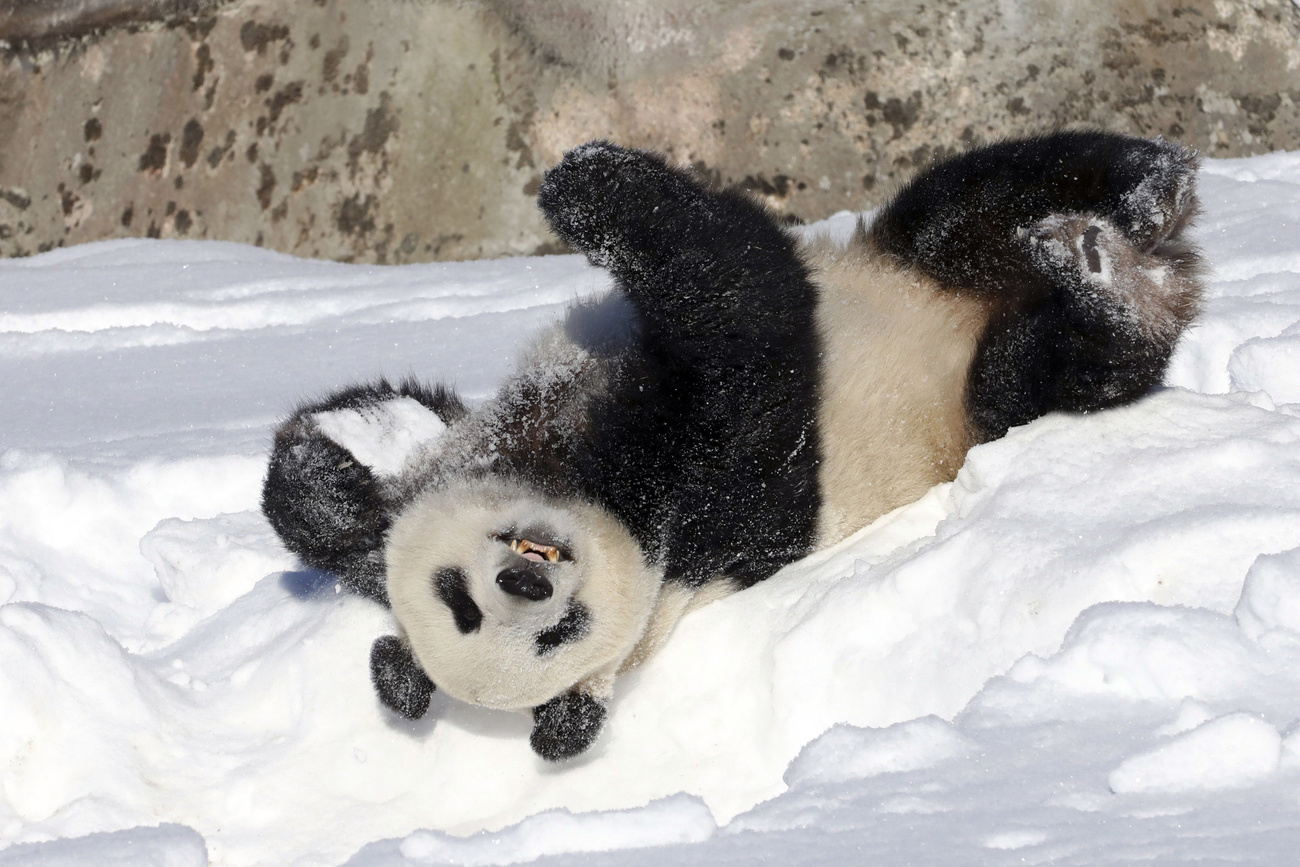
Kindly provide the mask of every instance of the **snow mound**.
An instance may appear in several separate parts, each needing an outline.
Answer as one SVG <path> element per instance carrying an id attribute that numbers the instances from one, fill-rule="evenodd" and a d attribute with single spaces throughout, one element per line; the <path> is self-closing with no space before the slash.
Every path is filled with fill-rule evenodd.
<path id="1" fill-rule="evenodd" d="M 973 744 L 961 735 L 948 723 L 936 717 L 928 716 L 881 729 L 837 725 L 803 748 L 784 775 L 785 784 L 791 789 L 831 783 L 842 783 L 881 774 L 912 771 L 931 767 L 943 761 L 968 755 Z"/>
<path id="2" fill-rule="evenodd" d="M 428 717 L 414 724 L 393 717 L 372 696 L 366 667 L 370 642 L 394 628 L 387 611 L 339 591 L 331 576 L 303 570 L 278 544 L 256 508 L 271 424 L 301 400 L 360 378 L 445 377 L 472 400 L 490 394 L 520 348 L 574 296 L 598 291 L 608 279 L 575 256 L 384 268 L 302 261 L 233 244 L 126 241 L 95 244 L 0 264 L 0 374 L 7 400 L 0 431 L 0 840 L 0 864 L 262 865 L 557 864 L 785 863 L 1098 863 L 1239 860 L 1288 864 L 1300 837 L 1300 365 L 1300 153 L 1206 163 L 1198 239 L 1215 269 L 1204 316 L 1180 344 L 1166 389 L 1128 408 L 1085 417 L 1045 417 L 971 453 L 956 480 L 752 589 L 688 615 L 661 654 L 618 685 L 607 730 L 589 755 L 557 768 L 530 753 L 528 717 L 465 706 L 436 693 Z M 393 406 L 429 423 L 409 440 L 399 419 L 340 414 L 324 421 L 339 438 L 363 438 L 389 464 L 441 431 L 418 406 Z M 847 213 L 806 231 L 846 234 L 856 219 Z"/>
<path id="3" fill-rule="evenodd" d="M 1300 549 L 1294 549 L 1281 554 L 1259 556 L 1246 576 L 1241 597 L 1235 609 L 1235 616 L 1243 631 L 1254 641 L 1267 640 L 1271 631 L 1276 629 L 1288 631 L 1292 635 L 1278 636 L 1282 640 L 1293 641 L 1300 637 Z"/>
<path id="4" fill-rule="evenodd" d="M 1150 751 L 1127 759 L 1109 775 L 1109 788 L 1118 793 L 1181 792 L 1198 789 L 1217 789 L 1245 787 L 1261 781 L 1277 769 L 1281 748 L 1281 737 L 1273 726 L 1255 716 L 1237 712 L 1210 721 Z"/>

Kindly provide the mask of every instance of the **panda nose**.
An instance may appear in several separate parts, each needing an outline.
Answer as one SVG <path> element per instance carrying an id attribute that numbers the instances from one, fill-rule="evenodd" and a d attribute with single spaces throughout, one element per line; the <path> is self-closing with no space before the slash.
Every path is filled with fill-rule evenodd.
<path id="1" fill-rule="evenodd" d="M 528 570 L 514 567 L 508 567 L 500 572 L 496 578 L 496 583 L 507 594 L 522 597 L 531 601 L 539 601 L 551 597 L 553 593 L 553 587 L 551 583 L 546 577 Z"/>

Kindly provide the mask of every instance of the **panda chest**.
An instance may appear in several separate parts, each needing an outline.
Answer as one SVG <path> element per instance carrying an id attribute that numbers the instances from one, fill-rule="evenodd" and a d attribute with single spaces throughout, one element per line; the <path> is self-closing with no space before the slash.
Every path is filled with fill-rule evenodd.
<path id="1" fill-rule="evenodd" d="M 820 423 L 822 454 L 819 477 L 822 499 L 818 530 L 819 547 L 834 544 L 887 512 L 918 499 L 930 486 L 953 479 L 972 443 L 965 402 L 968 373 L 988 318 L 984 304 L 946 289 L 913 272 L 843 257 L 820 265 L 817 325 L 822 343 Z"/>

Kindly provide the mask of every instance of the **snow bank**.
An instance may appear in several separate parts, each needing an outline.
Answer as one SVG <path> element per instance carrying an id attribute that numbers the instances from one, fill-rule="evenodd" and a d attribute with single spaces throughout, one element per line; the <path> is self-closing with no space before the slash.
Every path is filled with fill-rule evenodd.
<path id="1" fill-rule="evenodd" d="M 81 863 L 338 865 L 561 863 L 579 853 L 588 864 L 740 862 L 1080 863 L 1234 857 L 1281 864 L 1300 844 L 1300 372 L 1300 153 L 1207 164 L 1200 238 L 1215 268 L 1205 317 L 1178 349 L 1168 389 L 1132 407 L 1089 417 L 1047 417 L 973 451 L 957 480 L 753 589 L 688 616 L 661 655 L 619 684 L 608 728 L 590 754 L 561 767 L 545 765 L 527 748 L 528 718 L 461 705 L 437 695 L 427 718 L 412 724 L 388 714 L 372 696 L 365 667 L 370 641 L 392 628 L 386 611 L 338 591 L 330 576 L 299 570 L 255 510 L 270 423 L 302 397 L 370 375 L 445 375 L 473 399 L 489 393 L 519 347 L 573 295 L 597 291 L 607 278 L 572 257 L 384 268 L 306 262 L 230 244 L 127 241 L 96 244 L 0 264 L 0 369 L 9 411 L 0 418 L 0 839 L 0 865 Z M 844 214 L 825 228 L 844 233 L 853 220 Z"/>

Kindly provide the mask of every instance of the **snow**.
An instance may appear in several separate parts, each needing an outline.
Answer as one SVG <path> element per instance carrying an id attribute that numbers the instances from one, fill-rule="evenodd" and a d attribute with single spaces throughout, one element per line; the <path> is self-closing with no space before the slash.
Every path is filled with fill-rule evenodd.
<path id="1" fill-rule="evenodd" d="M 165 824 L 160 826 L 135 828 L 121 831 L 100 833 L 43 844 L 18 844 L 0 853 L 0 866 L 5 867 L 85 867 L 92 864 L 96 867 L 203 867 L 208 864 L 208 855 L 202 837 L 190 828 L 176 825 Z"/>
<path id="2" fill-rule="evenodd" d="M 575 815 L 567 811 L 551 811 L 529 817 L 503 833 L 492 835 L 482 832 L 468 838 L 457 838 L 433 832 L 415 832 L 401 841 L 395 849 L 401 860 L 415 864 L 453 864 L 471 867 L 525 862 L 549 855 L 597 852 L 671 844 L 700 842 L 709 838 L 716 828 L 709 810 L 697 799 L 682 794 L 637 809 Z M 392 856 L 392 844 L 374 847 L 363 857 Z"/>
<path id="3" fill-rule="evenodd" d="M 377 704 L 366 673 L 370 642 L 393 629 L 389 613 L 294 563 L 256 510 L 271 425 L 300 400 L 376 375 L 447 378 L 471 401 L 488 395 L 536 330 L 608 280 L 574 256 L 382 268 L 310 262 L 228 243 L 113 241 L 0 263 L 0 640 L 0 856 L 0 865 L 353 865 L 583 863 L 950 863 L 1291 862 L 1300 844 L 1300 210 L 1300 153 L 1206 162 L 1198 236 L 1214 268 L 1204 316 L 1180 346 L 1164 390 L 1131 407 L 1085 417 L 1047 417 L 973 451 L 956 480 L 754 588 L 688 615 L 659 656 L 618 684 L 608 727 L 590 754 L 557 768 L 530 753 L 527 717 L 466 706 L 436 694 L 427 718 L 406 723 Z M 371 435 L 376 459 L 396 464 L 414 440 L 438 435 L 433 423 L 341 413 L 326 422 L 340 439 Z M 851 232 L 847 213 L 813 230 Z"/>
<path id="4" fill-rule="evenodd" d="M 1180 734 L 1150 751 L 1126 758 L 1109 776 L 1110 789 L 1116 793 L 1177 792 L 1199 789 L 1235 788 L 1249 786 L 1265 779 L 1277 769 L 1281 750 L 1281 737 L 1273 726 L 1257 717 L 1246 713 L 1232 713 L 1209 721 L 1184 734 Z"/>
<path id="5" fill-rule="evenodd" d="M 437 415 L 411 397 L 391 399 L 379 405 L 360 409 L 345 409 L 316 413 L 312 418 L 323 434 L 346 449 L 363 464 L 382 476 L 398 475 L 419 446 L 437 440 L 447 428 Z"/>

